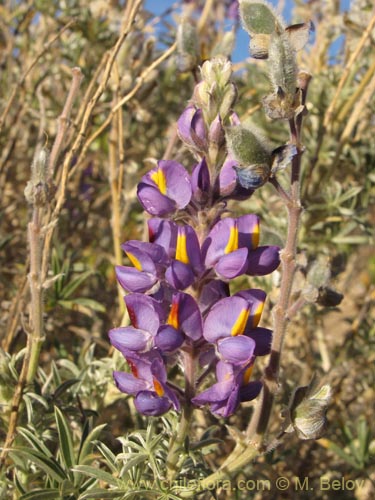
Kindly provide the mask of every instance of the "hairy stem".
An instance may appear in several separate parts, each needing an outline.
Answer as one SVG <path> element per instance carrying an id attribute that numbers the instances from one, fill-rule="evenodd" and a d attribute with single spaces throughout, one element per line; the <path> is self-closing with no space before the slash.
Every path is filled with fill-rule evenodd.
<path id="1" fill-rule="evenodd" d="M 172 437 L 170 448 L 167 459 L 167 476 L 169 481 L 173 481 L 179 471 L 179 467 L 178 467 L 182 449 L 191 424 L 193 412 L 193 407 L 190 400 L 194 397 L 196 382 L 196 361 L 195 350 L 192 343 L 185 346 L 184 353 L 184 359 L 185 391 L 185 404 L 182 413 L 181 419 L 177 430 Z"/>

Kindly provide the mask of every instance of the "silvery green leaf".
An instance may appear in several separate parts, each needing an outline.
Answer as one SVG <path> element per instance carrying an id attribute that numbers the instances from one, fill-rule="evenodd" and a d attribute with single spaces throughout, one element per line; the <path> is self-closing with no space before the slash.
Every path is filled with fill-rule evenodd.
<path id="1" fill-rule="evenodd" d="M 240 15 L 244 29 L 251 35 L 261 33 L 266 34 L 270 34 L 275 31 L 275 27 L 284 28 L 284 23 L 282 19 L 275 11 L 269 3 L 263 0 L 240 0 Z"/>

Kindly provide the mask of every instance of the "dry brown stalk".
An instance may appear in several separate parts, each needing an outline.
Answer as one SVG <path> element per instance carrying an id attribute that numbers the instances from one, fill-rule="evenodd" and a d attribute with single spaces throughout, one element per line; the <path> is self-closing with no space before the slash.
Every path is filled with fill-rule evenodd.
<path id="1" fill-rule="evenodd" d="M 134 20 L 142 2 L 141 0 L 136 0 L 134 4 L 124 29 L 113 48 L 111 49 L 101 81 L 94 94 L 88 103 L 78 132 L 75 140 L 72 146 L 66 156 L 63 163 L 56 204 L 55 208 L 51 216 L 51 222 L 56 221 L 65 202 L 66 190 L 70 166 L 73 159 L 81 148 L 85 141 L 86 134 L 93 111 L 107 86 L 114 63 L 118 53 L 125 39 L 131 31 Z M 47 272 L 52 238 L 54 230 L 54 224 L 51 224 L 46 233 L 43 255 L 42 274 L 45 280 Z"/>
<path id="2" fill-rule="evenodd" d="M 323 124 L 325 129 L 327 129 L 332 120 L 336 105 L 337 101 L 351 71 L 361 52 L 375 25 L 375 15 L 373 15 L 357 46 L 355 50 L 352 54 L 343 72 L 335 93 L 333 98 L 325 114 Z"/>
<path id="3" fill-rule="evenodd" d="M 61 37 L 64 32 L 72 26 L 75 22 L 75 20 L 71 20 L 48 42 L 44 44 L 43 48 L 37 55 L 30 65 L 23 74 L 19 80 L 14 87 L 9 98 L 6 106 L 0 118 L 0 134 L 8 114 L 13 104 L 19 90 L 24 84 L 27 77 L 39 61 L 49 50 L 53 43 Z"/>

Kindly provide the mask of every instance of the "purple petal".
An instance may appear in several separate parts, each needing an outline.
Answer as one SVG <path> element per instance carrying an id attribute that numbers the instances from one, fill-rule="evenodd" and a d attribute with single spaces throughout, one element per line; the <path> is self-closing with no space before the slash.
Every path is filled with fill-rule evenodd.
<path id="1" fill-rule="evenodd" d="M 245 247 L 249 249 L 249 250 L 257 248 L 259 241 L 259 217 L 253 214 L 250 214 L 239 217 L 237 220 L 238 227 L 238 231 L 239 247 Z"/>
<path id="2" fill-rule="evenodd" d="M 163 353 L 167 353 L 172 352 L 179 348 L 184 342 L 185 338 L 181 330 L 177 330 L 169 325 L 164 325 L 160 327 L 160 328 L 155 338 L 155 346 L 159 348 Z"/>
<path id="3" fill-rule="evenodd" d="M 149 416 L 157 416 L 161 415 L 165 413 L 169 410 L 171 406 L 171 402 L 165 397 L 159 397 L 155 392 L 149 391 L 142 391 L 137 394 L 134 400 L 134 404 L 138 412 L 144 415 Z"/>
<path id="4" fill-rule="evenodd" d="M 176 246 L 178 226 L 174 222 L 161 219 L 157 218 L 153 218 L 148 221 L 149 241 L 152 243 L 160 245 L 165 251 L 170 258 L 174 258 L 176 250 Z"/>
<path id="5" fill-rule="evenodd" d="M 188 106 L 183 112 L 179 118 L 177 122 L 177 128 L 178 134 L 181 140 L 189 145 L 194 145 L 191 136 L 191 122 L 196 110 L 193 106 Z"/>
<path id="6" fill-rule="evenodd" d="M 232 389 L 233 385 L 233 380 L 227 380 L 227 381 L 215 383 L 209 388 L 199 394 L 192 399 L 192 403 L 196 405 L 203 405 L 209 403 L 215 403 L 225 401 L 228 397 Z"/>
<path id="7" fill-rule="evenodd" d="M 155 243 L 151 243 L 140 241 L 135 240 L 131 240 L 121 245 L 121 248 L 125 251 L 127 255 L 131 254 L 139 260 L 142 265 L 142 270 L 153 272 L 155 268 L 157 269 L 162 266 L 166 266 L 169 261 L 165 249 L 161 246 Z"/>
<path id="8" fill-rule="evenodd" d="M 203 325 L 202 324 L 202 317 L 198 305 L 191 295 L 183 293 L 179 294 L 179 327 L 187 336 L 193 340 L 199 340 L 202 336 Z"/>
<path id="9" fill-rule="evenodd" d="M 243 290 L 233 295 L 244 298 L 250 306 L 251 310 L 246 327 L 245 331 L 249 331 L 257 326 L 260 320 L 266 298 L 266 294 L 263 290 L 259 289 L 246 289 L 248 290 Z"/>
<path id="10" fill-rule="evenodd" d="M 178 290 L 182 290 L 186 288 L 192 284 L 195 278 L 194 274 L 190 266 L 179 261 L 175 260 L 171 264 L 167 270 L 166 269 L 165 277 L 169 284 Z"/>
<path id="11" fill-rule="evenodd" d="M 229 285 L 221 280 L 210 280 L 203 288 L 200 297 L 199 301 L 199 305 L 201 309 L 203 315 L 215 304 L 221 299 L 229 296 Z"/>
<path id="12" fill-rule="evenodd" d="M 132 374 L 118 371 L 113 371 L 113 375 L 116 385 L 120 391 L 132 395 L 134 395 L 143 390 L 148 386 L 144 380 L 136 378 Z"/>
<path id="13" fill-rule="evenodd" d="M 203 113 L 201 109 L 197 109 L 192 118 L 191 125 L 191 138 L 195 146 L 200 150 L 206 150 L 207 146 L 207 137 L 204 118 L 203 117 Z"/>
<path id="14" fill-rule="evenodd" d="M 151 297 L 135 293 L 125 297 L 125 301 L 131 322 L 134 327 L 148 332 L 154 336 L 159 328 L 160 322 L 159 316 L 155 309 L 157 306 L 155 302 Z"/>
<path id="15" fill-rule="evenodd" d="M 241 402 L 245 402 L 250 401 L 256 398 L 259 394 L 262 388 L 262 383 L 259 381 L 253 381 L 240 388 L 240 394 L 239 392 Z"/>
<path id="16" fill-rule="evenodd" d="M 192 195 L 192 191 L 189 174 L 183 166 L 177 162 L 166 160 L 159 160 L 158 166 L 165 176 L 167 191 L 166 195 L 171 199 L 175 201 L 178 208 L 184 208 L 190 201 Z"/>
<path id="17" fill-rule="evenodd" d="M 248 268 L 246 274 L 253 276 L 261 276 L 269 274 L 275 270 L 279 266 L 280 262 L 280 255 L 279 257 L 280 248 L 276 246 L 262 246 L 249 253 L 248 262 Z"/>
<path id="18" fill-rule="evenodd" d="M 254 354 L 256 356 L 262 356 L 267 355 L 271 352 L 272 335 L 273 331 L 266 328 L 259 327 L 245 333 L 246 337 L 248 337 L 254 340 L 256 345 L 255 347 Z"/>
<path id="19" fill-rule="evenodd" d="M 225 197 L 229 196 L 235 191 L 237 184 L 237 176 L 236 172 L 233 167 L 237 166 L 237 162 L 233 159 L 227 159 L 224 163 L 220 171 L 219 176 L 219 192 L 220 196 Z"/>
<path id="20" fill-rule="evenodd" d="M 240 335 L 240 336 L 228 338 L 221 340 L 218 344 L 218 351 L 221 355 L 225 361 L 237 365 L 242 365 L 249 362 L 253 358 L 255 346 L 255 341 L 251 338 Z"/>
<path id="21" fill-rule="evenodd" d="M 203 335 L 206 340 L 213 343 L 222 338 L 229 337 L 240 332 L 238 330 L 241 326 L 237 324 L 241 317 L 245 322 L 249 309 L 249 305 L 246 300 L 240 297 L 233 296 L 221 300 L 211 309 L 206 318 L 204 324 L 204 330 Z M 236 331 L 233 330 L 235 327 Z"/>
<path id="22" fill-rule="evenodd" d="M 191 177 L 191 181 L 192 189 L 195 199 L 199 202 L 205 201 L 209 193 L 210 187 L 210 176 L 207 164 L 204 157 L 201 162 L 196 165 L 193 170 Z"/>
<path id="23" fill-rule="evenodd" d="M 220 147 L 223 143 L 225 137 L 224 128 L 223 130 L 222 120 L 219 114 L 218 114 L 211 124 L 209 130 L 209 138 L 210 142 L 212 142 L 216 144 Z"/>
<path id="24" fill-rule="evenodd" d="M 247 259 L 248 255 L 248 250 L 245 248 L 241 248 L 221 257 L 218 262 L 215 266 L 215 270 L 219 276 L 225 279 L 231 279 L 239 276 L 244 273 L 247 267 L 248 261 Z"/>
<path id="25" fill-rule="evenodd" d="M 174 200 L 162 194 L 157 187 L 151 186 L 143 182 L 138 184 L 137 191 L 138 200 L 146 211 L 150 214 L 159 216 L 168 214 L 174 212 L 176 209 L 176 204 Z"/>
<path id="26" fill-rule="evenodd" d="M 154 274 L 143 272 L 131 267 L 123 266 L 117 266 L 115 267 L 117 279 L 122 287 L 126 290 L 132 292 L 138 292 L 142 293 L 147 291 L 151 289 L 155 284 L 158 281 L 157 278 Z"/>
<path id="27" fill-rule="evenodd" d="M 147 332 L 131 327 L 121 327 L 110 330 L 109 335 L 110 341 L 113 346 L 121 352 L 125 349 L 124 354 L 128 350 L 138 351 L 142 351 L 146 349 L 149 345 L 151 340 L 151 336 Z"/>
<path id="28" fill-rule="evenodd" d="M 215 265 L 219 258 L 228 253 L 226 249 L 230 240 L 232 232 L 235 231 L 235 219 L 228 217 L 217 222 L 210 232 L 203 245 L 205 256 L 205 264 L 207 267 L 211 267 Z M 234 251 L 237 248 L 233 248 Z"/>
<path id="29" fill-rule="evenodd" d="M 188 257 L 189 263 L 193 269 L 196 274 L 200 274 L 203 269 L 201 251 L 198 238 L 193 228 L 188 225 L 180 227 L 180 231 L 186 239 L 186 252 Z M 177 260 L 177 254 L 176 257 Z"/>

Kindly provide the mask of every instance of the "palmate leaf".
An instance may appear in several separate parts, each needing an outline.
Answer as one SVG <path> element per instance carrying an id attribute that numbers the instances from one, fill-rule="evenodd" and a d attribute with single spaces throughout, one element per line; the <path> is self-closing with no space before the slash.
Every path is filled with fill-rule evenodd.
<path id="1" fill-rule="evenodd" d="M 59 437 L 59 441 L 61 457 L 66 467 L 69 471 L 68 474 L 71 479 L 73 479 L 73 476 L 70 470 L 76 463 L 74 451 L 73 440 L 71 431 L 69 426 L 64 416 L 59 408 L 55 405 L 55 416 L 57 429 Z"/>

